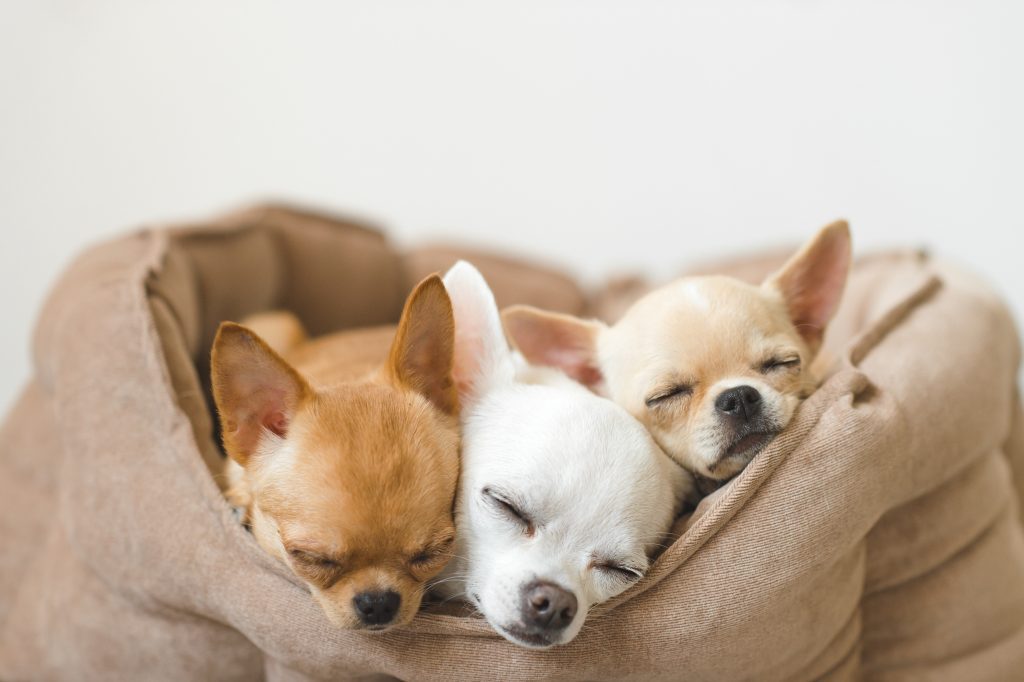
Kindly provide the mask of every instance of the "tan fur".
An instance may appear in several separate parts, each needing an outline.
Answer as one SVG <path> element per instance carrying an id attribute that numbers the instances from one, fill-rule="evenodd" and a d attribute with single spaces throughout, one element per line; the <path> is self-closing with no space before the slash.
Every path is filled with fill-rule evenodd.
<path id="1" fill-rule="evenodd" d="M 363 591 L 392 590 L 401 595 L 401 608 L 390 625 L 407 623 L 418 610 L 425 584 L 445 567 L 454 533 L 453 506 L 458 473 L 457 402 L 451 377 L 454 327 L 450 301 L 439 278 L 431 275 L 411 294 L 398 327 L 347 332 L 292 345 L 279 355 L 249 329 L 229 323 L 223 324 L 213 348 L 212 373 L 215 400 L 221 417 L 232 482 L 229 499 L 243 506 L 255 537 L 263 549 L 285 562 L 308 586 L 330 619 L 340 627 L 360 627 L 352 598 Z M 279 315 L 259 321 L 294 330 L 296 326 Z"/>
<path id="2" fill-rule="evenodd" d="M 242 321 L 242 325 L 253 331 L 277 353 L 282 354 L 308 341 L 308 336 L 303 326 L 295 315 L 287 311 L 265 311 L 248 316 Z"/>
<path id="3" fill-rule="evenodd" d="M 728 388 L 745 384 L 757 388 L 780 430 L 789 421 L 796 406 L 818 383 L 811 366 L 843 289 L 849 265 L 850 243 L 848 226 L 842 220 L 823 229 L 781 269 L 758 287 L 722 276 L 687 277 L 653 291 L 636 302 L 617 323 L 611 326 L 520 306 L 509 308 L 503 314 L 506 330 L 518 349 L 532 362 L 556 366 L 622 405 L 647 426 L 663 449 L 691 471 L 718 481 L 735 475 L 750 458 L 732 455 L 713 403 Z M 799 358 L 796 365 L 768 368 L 769 360 Z M 682 385 L 689 390 L 666 400 L 656 399 Z"/>
<path id="4" fill-rule="evenodd" d="M 725 277 L 698 277 L 652 291 L 599 340 L 598 354 L 610 395 L 644 423 L 664 449 L 698 474 L 717 479 L 733 476 L 746 462 L 699 462 L 681 455 L 690 449 L 689 439 L 714 416 L 713 404 L 720 391 L 720 381 L 747 380 L 765 383 L 786 398 L 787 421 L 798 400 L 809 394 L 816 382 L 809 372 L 811 349 L 789 321 L 783 301 L 771 292 Z M 681 383 L 694 386 L 691 396 L 648 406 L 646 400 Z M 766 372 L 760 369 L 767 358 L 800 356 L 801 366 Z M 679 292 L 679 286 L 690 287 L 710 302 L 709 310 L 684 298 L 691 294 Z"/>

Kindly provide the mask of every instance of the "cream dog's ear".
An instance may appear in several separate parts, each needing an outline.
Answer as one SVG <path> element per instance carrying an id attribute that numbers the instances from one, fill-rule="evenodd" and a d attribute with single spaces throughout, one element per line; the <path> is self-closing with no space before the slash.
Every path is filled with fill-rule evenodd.
<path id="1" fill-rule="evenodd" d="M 778 271 L 769 277 L 762 286 L 774 290 L 780 294 L 785 302 L 791 321 L 814 353 L 819 348 L 827 325 L 838 307 L 845 285 L 851 261 L 851 239 L 848 224 L 841 220 L 828 225 L 820 231 Z"/>
<path id="2" fill-rule="evenodd" d="M 219 328 L 212 348 L 211 371 L 213 394 L 221 420 L 223 441 L 228 455 L 243 467 L 249 458 L 258 448 L 263 437 L 269 433 L 284 438 L 300 405 L 313 394 L 306 380 L 253 331 L 241 325 L 225 321 Z"/>
<path id="3" fill-rule="evenodd" d="M 605 324 L 595 320 L 585 320 L 569 315 L 541 310 L 530 306 L 516 305 L 505 309 L 502 314 L 506 332 L 517 350 L 532 364 L 555 367 L 586 386 L 593 388 L 602 383 L 603 378 L 597 358 L 597 339 Z"/>

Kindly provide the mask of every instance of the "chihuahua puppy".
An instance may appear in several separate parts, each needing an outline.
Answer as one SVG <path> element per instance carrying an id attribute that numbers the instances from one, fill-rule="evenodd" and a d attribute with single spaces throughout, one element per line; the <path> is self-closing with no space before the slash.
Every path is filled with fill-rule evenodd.
<path id="1" fill-rule="evenodd" d="M 439 573 L 447 562 L 454 536 L 453 502 L 459 473 L 457 399 L 453 378 L 454 321 L 450 301 L 438 275 L 423 280 L 409 297 L 397 328 L 344 333 L 285 348 L 278 354 L 252 330 L 234 323 L 222 323 L 212 349 L 212 385 L 228 459 L 229 501 L 242 508 L 257 542 L 265 551 L 281 560 L 305 583 L 330 620 L 340 627 L 378 631 L 410 621 L 419 607 L 425 584 Z M 297 322 L 286 313 L 255 318 L 271 338 L 298 340 Z"/>
<path id="2" fill-rule="evenodd" d="M 816 387 L 818 379 L 810 369 L 826 329 L 839 303 L 849 269 L 851 246 L 848 225 L 841 220 L 824 228 L 775 273 L 758 287 L 724 276 L 687 277 L 653 291 L 638 300 L 614 326 L 516 305 L 504 312 L 505 327 L 516 348 L 532 363 L 557 367 L 599 393 L 610 397 L 647 426 L 659 445 L 678 462 L 697 475 L 705 489 L 734 476 L 788 424 L 798 404 Z"/>
<path id="3" fill-rule="evenodd" d="M 569 642 L 579 633 L 591 606 L 610 599 L 638 581 L 648 568 L 650 556 L 662 543 L 684 499 L 692 490 L 692 479 L 660 451 L 643 426 L 613 402 L 597 396 L 557 370 L 529 367 L 513 354 L 506 341 L 493 295 L 477 269 L 460 261 L 443 278 L 454 307 L 456 326 L 455 376 L 462 405 L 462 478 L 458 495 L 455 556 L 438 583 L 442 596 L 468 598 L 504 638 L 523 647 L 544 648 Z"/>

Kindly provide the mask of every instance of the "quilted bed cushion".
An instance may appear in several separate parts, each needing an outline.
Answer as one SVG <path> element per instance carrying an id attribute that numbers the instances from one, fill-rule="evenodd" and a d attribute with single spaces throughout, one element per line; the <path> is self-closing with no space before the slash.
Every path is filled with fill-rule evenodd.
<path id="1" fill-rule="evenodd" d="M 551 270 L 466 250 L 428 249 L 402 254 L 374 230 L 343 220 L 277 207 L 264 207 L 200 225 L 151 229 L 98 246 L 76 261 L 56 286 L 40 317 L 34 345 L 35 374 L 0 432 L 0 679 L 345 679 L 376 675 L 422 680 L 524 679 L 1010 679 L 1024 671 L 1024 542 L 1018 508 L 1024 457 L 1024 425 L 1015 391 L 1020 345 L 1007 311 L 990 291 L 967 276 L 916 253 L 880 255 L 860 261 L 827 344 L 833 371 L 788 428 L 658 560 L 642 583 L 596 611 L 578 639 L 546 653 L 515 648 L 474 617 L 426 611 L 407 627 L 379 636 L 334 629 L 291 573 L 263 554 L 233 516 L 216 483 L 221 460 L 204 384 L 208 351 L 217 322 L 274 306 L 294 309 L 313 333 L 394 321 L 409 287 L 425 273 L 447 267 L 457 254 L 474 260 L 493 284 L 501 305 L 522 301 L 578 314 L 601 313 L 610 296 L 588 298 L 573 281 Z M 756 261 L 722 268 L 757 278 Z"/>

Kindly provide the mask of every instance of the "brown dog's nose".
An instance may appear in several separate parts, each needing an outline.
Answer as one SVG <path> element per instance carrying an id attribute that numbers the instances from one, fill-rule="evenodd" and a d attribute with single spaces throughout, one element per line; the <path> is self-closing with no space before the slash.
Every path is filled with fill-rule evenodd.
<path id="1" fill-rule="evenodd" d="M 723 391 L 715 400 L 715 407 L 720 413 L 743 422 L 747 422 L 759 415 L 761 410 L 761 394 L 751 386 L 743 385 Z"/>
<path id="2" fill-rule="evenodd" d="M 527 625 L 548 631 L 563 629 L 569 625 L 575 616 L 578 605 L 576 596 L 571 592 L 551 583 L 543 582 L 535 582 L 526 586 L 523 592 L 522 615 L 523 620 Z"/>
<path id="3" fill-rule="evenodd" d="M 401 598 L 399 594 L 390 590 L 380 592 L 364 592 L 356 595 L 353 599 L 355 610 L 361 621 L 367 625 L 383 625 L 392 621 L 401 604 Z"/>

